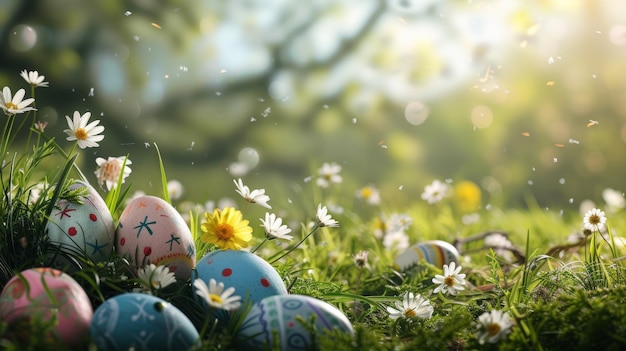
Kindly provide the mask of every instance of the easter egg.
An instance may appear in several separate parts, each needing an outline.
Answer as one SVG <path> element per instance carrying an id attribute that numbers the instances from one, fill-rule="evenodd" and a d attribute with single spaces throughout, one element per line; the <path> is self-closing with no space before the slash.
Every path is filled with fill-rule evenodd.
<path id="1" fill-rule="evenodd" d="M 56 319 L 56 325 L 52 326 L 53 338 L 68 345 L 76 345 L 87 336 L 93 313 L 93 308 L 85 291 L 72 277 L 58 270 L 51 268 L 33 268 L 24 271 L 10 279 L 0 294 L 0 319 L 10 324 L 27 322 L 36 319 L 43 321 L 48 321 Z"/>
<path id="2" fill-rule="evenodd" d="M 266 261 L 260 257 L 250 252 L 237 250 L 218 250 L 209 253 L 200 259 L 196 267 L 196 273 L 193 279 L 200 279 L 209 284 L 210 279 L 215 279 L 217 283 L 222 282 L 226 288 L 233 287 L 235 290 L 234 295 L 241 296 L 244 305 L 248 303 L 256 303 L 266 297 L 276 295 L 287 295 L 287 290 L 285 284 L 276 270 Z"/>
<path id="3" fill-rule="evenodd" d="M 69 190 L 84 189 L 85 193 L 79 196 L 73 201 L 62 199 L 57 200 L 49 218 L 46 228 L 47 234 L 52 247 L 58 248 L 65 254 L 69 254 L 76 257 L 87 257 L 96 262 L 102 262 L 109 259 L 113 249 L 115 228 L 112 216 L 104 200 L 92 186 L 80 181 L 76 182 L 69 186 Z M 54 257 L 63 258 L 53 251 Z M 56 258 L 55 263 L 61 263 Z"/>
<path id="4" fill-rule="evenodd" d="M 301 295 L 279 295 L 266 298 L 252 306 L 241 325 L 237 337 L 240 349 L 253 350 L 309 350 L 312 346 L 310 331 L 297 319 L 301 318 L 308 323 L 314 316 L 314 325 L 319 333 L 328 330 L 336 329 L 345 333 L 354 334 L 352 326 L 346 316 L 334 306 L 313 297 Z"/>
<path id="5" fill-rule="evenodd" d="M 157 265 L 165 265 L 175 274 L 176 278 L 185 280 L 189 278 L 196 261 L 196 255 L 195 244 L 189 228 L 184 220 L 174 207 L 164 200 L 153 196 L 145 195 L 132 200 L 120 215 L 118 226 L 116 231 L 115 246 L 117 254 L 128 259 L 132 266 L 136 268 L 142 267 L 151 263 Z"/>
<path id="6" fill-rule="evenodd" d="M 140 351 L 157 350 L 187 350 L 199 342 L 199 335 L 193 324 L 186 315 L 173 305 L 160 298 L 150 295 L 138 293 L 125 293 L 108 299 L 96 309 L 90 328 L 90 334 L 99 351 L 132 350 Z"/>
<path id="7" fill-rule="evenodd" d="M 434 240 L 416 244 L 415 244 L 394 259 L 394 265 L 401 270 L 405 270 L 419 264 L 421 260 L 423 260 L 435 266 L 440 267 L 451 262 L 459 263 L 459 252 L 453 245 L 447 242 L 439 240 Z"/>

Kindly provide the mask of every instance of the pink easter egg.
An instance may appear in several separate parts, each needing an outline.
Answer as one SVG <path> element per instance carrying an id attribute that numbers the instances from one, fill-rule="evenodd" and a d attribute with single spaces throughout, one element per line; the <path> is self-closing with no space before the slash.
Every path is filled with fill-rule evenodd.
<path id="1" fill-rule="evenodd" d="M 87 294 L 79 284 L 68 275 L 58 270 L 50 268 L 33 268 L 21 272 L 10 280 L 0 294 L 0 318 L 9 324 L 19 323 L 37 318 L 46 321 L 56 319 L 57 323 L 53 328 L 53 337 L 69 345 L 76 345 L 87 336 L 93 315 L 93 309 Z"/>
<path id="2" fill-rule="evenodd" d="M 128 259 L 133 267 L 139 268 L 152 263 L 156 265 L 165 265 L 175 274 L 176 278 L 184 280 L 190 278 L 192 270 L 195 266 L 196 260 L 195 244 L 190 229 L 180 214 L 166 201 L 157 197 L 146 195 L 132 200 L 121 214 L 116 232 L 115 246 L 117 254 Z"/>

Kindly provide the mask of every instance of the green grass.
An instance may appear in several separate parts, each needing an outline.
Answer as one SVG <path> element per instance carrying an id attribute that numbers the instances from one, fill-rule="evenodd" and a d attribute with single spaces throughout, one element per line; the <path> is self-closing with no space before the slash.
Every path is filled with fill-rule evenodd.
<path id="1" fill-rule="evenodd" d="M 417 195 L 410 207 L 394 208 L 393 199 L 381 194 L 382 202 L 373 206 L 352 195 L 363 185 L 348 180 L 323 189 L 313 181 L 299 184 L 300 191 L 294 195 L 280 183 L 264 185 L 272 199 L 273 210 L 293 229 L 293 243 L 269 241 L 254 253 L 272 263 L 291 294 L 309 295 L 337 307 L 354 326 L 354 335 L 333 331 L 316 330 L 311 321 L 301 319 L 312 335 L 311 348 L 325 350 L 619 350 L 626 344 L 626 277 L 622 237 L 613 234 L 626 229 L 623 210 L 608 215 L 609 230 L 605 236 L 591 231 L 579 245 L 568 243 L 571 232 L 582 231 L 582 216 L 573 210 L 559 211 L 540 208 L 530 199 L 526 208 L 512 209 L 489 206 L 478 196 L 471 211 L 455 194 L 431 205 Z M 0 182 L 3 200 L 0 209 L 0 288 L 4 287 L 10 278 L 28 268 L 50 265 L 58 253 L 69 263 L 65 271 L 83 287 L 95 309 L 109 298 L 141 287 L 126 259 L 113 255 L 105 262 L 92 262 L 84 253 L 63 251 L 48 242 L 45 227 L 57 199 L 75 199 L 81 194 L 67 190 L 72 178 L 85 178 L 75 162 L 78 154 L 66 153 L 53 139 L 34 129 L 29 131 L 38 135 L 31 151 L 12 153 L 14 119 L 10 118 L 5 126 L 2 144 L 3 160 Z M 436 239 L 455 244 L 461 253 L 459 262 L 466 277 L 465 289 L 454 296 L 433 292 L 432 277 L 443 273 L 441 265 L 422 261 L 402 272 L 394 266 L 394 260 L 404 249 L 386 247 L 384 237 L 394 215 L 404 215 L 406 220 L 402 229 L 410 245 Z M 174 285 L 150 291 L 176 306 L 186 314 L 200 333 L 202 350 L 235 350 L 239 318 L 221 325 L 197 303 L 191 282 L 179 280 Z M 10 350 L 65 349 L 50 333 L 57 321 L 32 318 L 17 324 L 0 323 L 0 348 Z M 510 333 L 496 343 L 481 344 L 477 336 L 479 316 L 492 310 L 503 310 L 514 320 Z M 428 319 L 402 318 L 391 320 L 386 307 L 393 306 L 408 292 L 419 294 L 430 302 L 435 313 Z M 197 258 L 217 248 L 200 240 L 204 210 L 183 210 L 183 198 L 174 203 L 189 220 L 188 224 L 196 242 Z M 254 230 L 250 248 L 259 246 L 265 237 L 259 221 L 265 210 L 240 198 L 234 200 Z M 116 221 L 123 210 L 125 201 L 135 189 L 120 176 L 116 190 L 110 192 L 100 189 Z M 341 227 L 315 227 L 315 210 L 321 202 Z M 486 247 L 485 236 L 496 231 L 509 239 L 510 247 Z M 168 200 L 165 166 L 156 147 L 164 194 L 154 194 Z M 368 263 L 361 267 L 355 264 L 354 257 L 360 251 L 368 251 Z M 47 185 L 35 202 L 32 195 L 35 185 L 45 181 Z M 74 349 L 96 349 L 90 337 Z M 294 200 L 282 204 L 274 193 Z M 58 168 L 50 167 L 50 159 L 64 166 Z M 467 214 L 472 214 L 475 219 L 468 223 Z"/>

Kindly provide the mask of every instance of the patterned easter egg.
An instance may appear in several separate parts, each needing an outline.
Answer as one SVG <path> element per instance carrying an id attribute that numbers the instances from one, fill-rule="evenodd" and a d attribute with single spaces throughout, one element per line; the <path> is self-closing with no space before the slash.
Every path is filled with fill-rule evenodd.
<path id="1" fill-rule="evenodd" d="M 90 329 L 90 334 L 99 351 L 133 350 L 140 351 L 163 350 L 188 350 L 199 342 L 199 334 L 187 316 L 176 307 L 162 299 L 151 295 L 136 293 L 125 293 L 114 297 L 107 300 L 95 310 Z"/>
<path id="2" fill-rule="evenodd" d="M 130 202 L 120 216 L 116 234 L 115 245 L 117 254 L 128 259 L 133 267 L 140 267 L 152 263 L 156 265 L 165 265 L 175 274 L 176 278 L 185 280 L 189 278 L 196 261 L 196 253 L 195 244 L 189 228 L 184 220 L 174 207 L 164 200 L 157 197 L 147 195 L 138 197 Z"/>
<path id="3" fill-rule="evenodd" d="M 105 202 L 93 187 L 81 181 L 77 181 L 68 188 L 73 189 L 83 188 L 87 191 L 84 196 L 79 196 L 76 201 L 71 201 L 60 199 L 56 202 L 47 224 L 46 229 L 52 247 L 59 248 L 65 253 L 77 257 L 88 257 L 96 262 L 102 262 L 109 259 L 113 249 L 115 228 L 112 216 Z M 60 264 L 59 260 L 54 261 Z"/>
<path id="4" fill-rule="evenodd" d="M 309 350 L 312 346 L 310 333 L 298 319 L 301 318 L 308 322 L 314 317 L 314 324 L 319 334 L 326 330 L 337 329 L 345 333 L 354 334 L 353 328 L 346 316 L 335 307 L 321 300 L 309 296 L 297 295 L 279 295 L 266 298 L 252 306 L 239 329 L 237 337 L 240 349 L 253 350 L 277 349 L 284 351 Z"/>
<path id="5" fill-rule="evenodd" d="M 0 294 L 0 320 L 10 324 L 27 322 L 33 319 L 39 319 L 43 321 L 58 320 L 53 328 L 53 338 L 68 345 L 75 345 L 86 338 L 93 315 L 93 309 L 87 294 L 79 284 L 68 275 L 58 270 L 50 268 L 34 268 L 23 271 L 9 281 Z"/>
<path id="6" fill-rule="evenodd" d="M 403 253 L 396 257 L 394 264 L 397 269 L 404 270 L 419 264 L 422 259 L 427 262 L 435 266 L 440 267 L 451 262 L 459 263 L 459 252 L 453 245 L 447 242 L 439 240 L 434 240 L 416 244 L 410 247 Z"/>
<path id="7" fill-rule="evenodd" d="M 200 279 L 209 284 L 210 279 L 215 279 L 218 283 L 222 282 L 226 288 L 231 287 L 235 288 L 234 295 L 241 296 L 244 305 L 248 303 L 256 303 L 266 297 L 276 295 L 287 295 L 286 287 L 278 272 L 266 261 L 253 253 L 237 250 L 218 250 L 210 253 L 203 257 L 197 264 L 194 279 Z"/>

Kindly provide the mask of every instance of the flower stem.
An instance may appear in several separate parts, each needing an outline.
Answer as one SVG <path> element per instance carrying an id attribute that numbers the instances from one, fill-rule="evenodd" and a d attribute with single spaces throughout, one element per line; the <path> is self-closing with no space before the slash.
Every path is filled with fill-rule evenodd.
<path id="1" fill-rule="evenodd" d="M 309 233 L 304 237 L 295 245 L 281 255 L 276 258 L 271 260 L 269 263 L 272 264 L 289 254 L 302 244 L 307 238 L 311 235 L 319 228 L 320 228 L 320 224 L 318 222 Z"/>
<path id="2" fill-rule="evenodd" d="M 254 253 L 265 244 L 268 240 L 266 237 L 256 248 L 251 251 L 251 253 Z"/>

